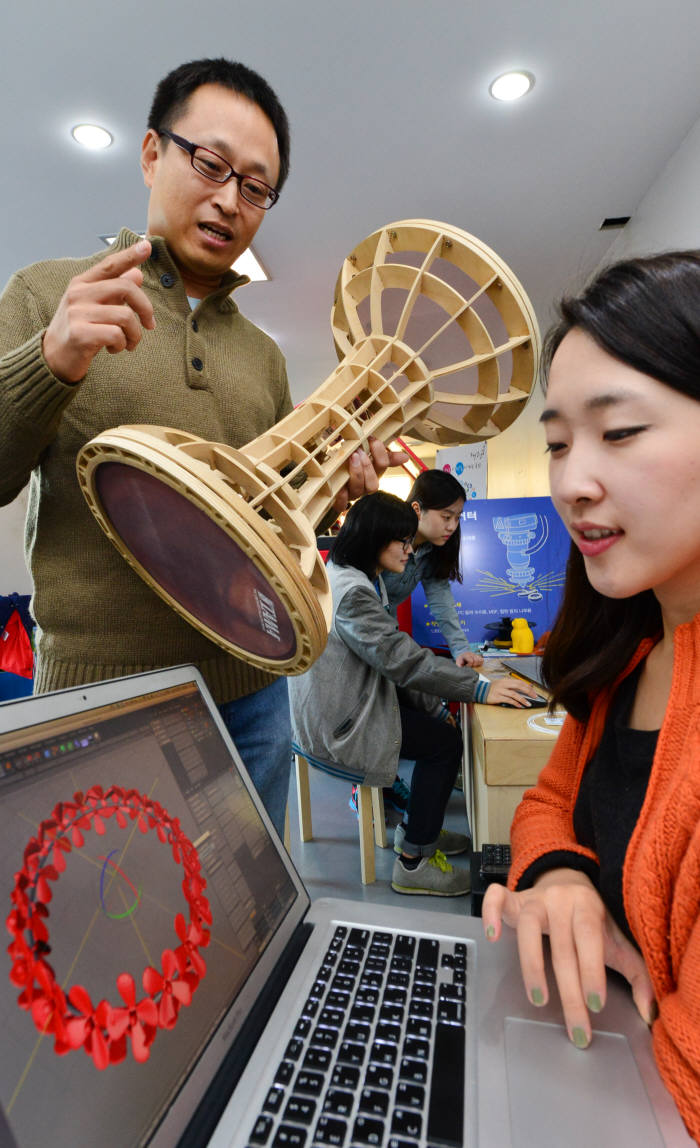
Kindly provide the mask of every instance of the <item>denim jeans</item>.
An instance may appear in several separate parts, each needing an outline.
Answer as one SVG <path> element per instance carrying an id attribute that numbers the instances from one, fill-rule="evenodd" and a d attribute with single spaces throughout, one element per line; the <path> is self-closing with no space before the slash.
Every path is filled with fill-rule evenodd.
<path id="1" fill-rule="evenodd" d="M 286 677 L 280 677 L 270 685 L 254 693 L 221 705 L 219 709 L 225 724 L 272 822 L 281 838 L 284 834 L 285 813 L 288 795 L 292 756 L 291 743 L 291 726 Z"/>

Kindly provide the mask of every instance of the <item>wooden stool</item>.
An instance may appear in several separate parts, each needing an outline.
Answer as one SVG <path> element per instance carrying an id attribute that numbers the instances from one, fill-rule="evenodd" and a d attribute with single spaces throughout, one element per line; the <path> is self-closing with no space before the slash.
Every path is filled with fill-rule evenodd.
<path id="1" fill-rule="evenodd" d="M 361 868 L 361 879 L 363 884 L 374 883 L 376 878 L 374 851 L 374 844 L 383 848 L 387 848 L 387 839 L 382 788 L 358 785 L 357 792 L 358 800 Z M 311 841 L 313 837 L 309 780 L 309 762 L 299 753 L 295 754 L 300 835 L 302 842 Z"/>

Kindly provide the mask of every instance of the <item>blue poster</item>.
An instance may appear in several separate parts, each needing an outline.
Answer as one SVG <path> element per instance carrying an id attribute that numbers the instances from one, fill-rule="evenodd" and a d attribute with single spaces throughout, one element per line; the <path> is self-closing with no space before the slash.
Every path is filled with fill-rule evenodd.
<path id="1" fill-rule="evenodd" d="M 451 587 L 461 623 L 471 642 L 491 641 L 497 634 L 492 625 L 504 617 L 525 617 L 536 640 L 552 626 L 561 600 L 570 539 L 549 497 L 536 498 L 471 500 L 466 503 L 461 518 L 461 559 L 462 583 L 452 582 Z M 421 585 L 412 594 L 412 617 L 413 637 L 421 646 L 447 646 L 426 602 Z"/>

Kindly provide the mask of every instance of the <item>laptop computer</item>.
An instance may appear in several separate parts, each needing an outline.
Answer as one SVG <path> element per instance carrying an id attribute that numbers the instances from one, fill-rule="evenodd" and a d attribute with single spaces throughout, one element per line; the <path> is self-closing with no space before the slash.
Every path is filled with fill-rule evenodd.
<path id="1" fill-rule="evenodd" d="M 502 667 L 510 673 L 521 677 L 528 681 L 535 686 L 546 687 L 541 671 L 542 659 L 541 655 L 519 655 L 501 663 Z"/>
<path id="2" fill-rule="evenodd" d="M 4 891 L 9 946 L 0 965 L 0 1146 L 31 1148 L 50 1139 L 53 1148 L 173 1148 L 261 1145 L 300 1148 L 322 1143 L 398 1148 L 504 1148 L 685 1146 L 691 1143 L 654 1065 L 650 1039 L 625 987 L 615 981 L 588 1052 L 577 1051 L 566 1039 L 557 1002 L 536 1011 L 525 1001 L 513 936 L 488 946 L 478 919 L 429 911 L 422 897 L 383 906 L 348 900 L 310 902 L 301 880 L 276 836 L 201 678 L 193 667 L 175 668 L 0 704 L 0 883 Z M 403 969 L 409 953 L 422 953 L 423 971 L 397 973 L 412 984 L 410 1030 L 393 1016 L 394 1000 L 381 978 L 383 965 Z M 349 1026 L 328 1037 L 354 965 L 363 969 Z M 441 1032 L 439 1048 L 422 1039 L 430 1029 Z M 342 1048 L 348 1054 L 338 1071 L 330 1060 Z M 467 1020 L 461 1036 L 450 1033 L 460 1016 Z"/>

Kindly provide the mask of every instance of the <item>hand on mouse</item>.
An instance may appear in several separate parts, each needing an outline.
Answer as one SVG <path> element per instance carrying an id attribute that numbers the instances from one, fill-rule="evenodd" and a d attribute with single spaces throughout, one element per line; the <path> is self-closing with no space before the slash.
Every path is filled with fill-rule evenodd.
<path id="1" fill-rule="evenodd" d="M 521 680 L 516 681 L 508 677 L 493 680 L 486 697 L 486 704 L 493 705 L 500 705 L 504 704 L 518 708 L 529 708 L 531 703 L 528 699 L 538 697 L 537 693 L 533 686 L 526 682 Z"/>

